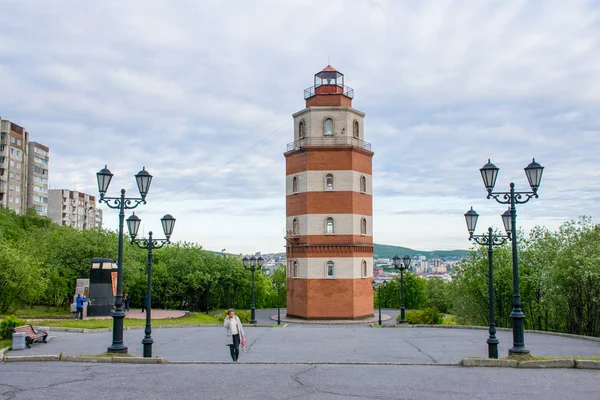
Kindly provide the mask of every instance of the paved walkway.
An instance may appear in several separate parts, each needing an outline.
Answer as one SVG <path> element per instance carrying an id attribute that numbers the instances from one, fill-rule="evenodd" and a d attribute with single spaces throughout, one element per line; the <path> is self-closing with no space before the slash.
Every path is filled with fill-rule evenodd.
<path id="1" fill-rule="evenodd" d="M 468 356 L 487 356 L 487 330 L 473 329 L 413 328 L 409 327 L 387 328 L 371 328 L 366 325 L 321 325 L 291 324 L 284 328 L 245 326 L 250 351 L 241 355 L 240 361 L 271 362 L 352 362 L 434 364 L 456 363 Z M 152 336 L 154 340 L 153 355 L 164 357 L 170 361 L 225 362 L 229 361 L 228 349 L 225 345 L 225 335 L 223 327 L 209 326 L 208 327 L 170 328 L 153 329 Z M 48 344 L 36 343 L 29 350 L 11 351 L 6 355 L 41 355 L 50 354 L 79 355 L 102 354 L 112 342 L 112 332 L 78 333 L 51 331 L 52 340 Z M 526 333 L 526 345 L 534 356 L 574 356 L 587 357 L 600 355 L 600 342 L 566 337 Z M 125 345 L 129 347 L 129 355 L 142 356 L 141 340 L 145 336 L 142 329 L 124 331 Z M 512 332 L 502 331 L 497 334 L 500 341 L 499 352 L 501 357 L 505 357 L 512 342 Z"/>

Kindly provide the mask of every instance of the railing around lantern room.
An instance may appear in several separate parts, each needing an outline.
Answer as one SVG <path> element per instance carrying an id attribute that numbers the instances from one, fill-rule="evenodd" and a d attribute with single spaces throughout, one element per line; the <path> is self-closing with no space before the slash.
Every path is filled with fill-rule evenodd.
<path id="1" fill-rule="evenodd" d="M 333 137 L 306 137 L 287 144 L 287 151 L 297 150 L 301 148 L 315 146 L 355 146 L 371 151 L 371 143 L 349 136 L 335 136 Z"/>
<path id="2" fill-rule="evenodd" d="M 319 85 L 310 87 L 304 90 L 304 100 L 308 99 L 318 94 L 341 94 L 353 100 L 354 94 L 354 89 L 344 85 Z"/>

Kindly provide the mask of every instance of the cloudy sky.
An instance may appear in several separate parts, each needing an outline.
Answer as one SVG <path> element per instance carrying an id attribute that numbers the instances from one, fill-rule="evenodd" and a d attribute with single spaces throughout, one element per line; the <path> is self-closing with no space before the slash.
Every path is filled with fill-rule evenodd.
<path id="1" fill-rule="evenodd" d="M 159 217 L 168 212 L 178 218 L 173 239 L 199 243 L 207 249 L 238 253 L 284 251 L 286 144 L 293 141 L 292 114 L 304 108 L 303 90 L 312 85 L 314 74 L 330 63 L 345 75 L 347 85 L 356 89 L 353 107 L 366 113 L 365 136 L 374 150 L 374 240 L 378 243 L 401 245 L 423 250 L 469 248 L 463 214 L 472 205 L 481 216 L 478 232 L 491 225 L 501 226 L 500 215 L 506 207 L 487 199 L 478 169 L 490 158 L 500 169 L 497 190 L 507 190 L 512 180 L 521 191 L 529 189 L 523 169 L 534 157 L 545 169 L 539 197 L 518 208 L 519 226 L 527 230 L 538 224 L 554 229 L 564 221 L 586 214 L 596 219 L 600 213 L 599 161 L 600 139 L 600 3 L 593 1 L 308 1 L 108 1 L 0 0 L 2 23 L 0 31 L 0 115 L 28 129 L 31 139 L 51 147 L 50 186 L 97 193 L 95 173 L 106 164 L 115 175 L 108 195 L 116 196 L 123 186 L 131 196 L 138 194 L 133 176 L 144 165 L 154 177 L 147 205 L 136 209 L 145 230 L 161 231 Z M 116 229 L 118 212 L 105 208 L 105 227 Z"/>

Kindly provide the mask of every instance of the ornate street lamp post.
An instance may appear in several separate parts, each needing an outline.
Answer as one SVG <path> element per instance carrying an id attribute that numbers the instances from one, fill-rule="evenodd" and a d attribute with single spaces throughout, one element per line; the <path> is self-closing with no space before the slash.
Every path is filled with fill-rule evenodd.
<path id="1" fill-rule="evenodd" d="M 513 285 L 513 308 L 511 314 L 513 329 L 513 347 L 509 349 L 509 355 L 515 354 L 520 355 L 529 354 L 529 350 L 525 347 L 524 338 L 524 330 L 523 321 L 525 317 L 522 312 L 519 285 L 517 243 L 516 220 L 516 204 L 523 204 L 529 201 L 532 197 L 539 198 L 537 192 L 540 185 L 543 171 L 543 167 L 534 160 L 524 169 L 532 192 L 516 192 L 514 188 L 514 183 L 510 182 L 510 188 L 509 192 L 493 192 L 499 169 L 489 160 L 480 170 L 481 175 L 488 194 L 487 199 L 494 198 L 499 204 L 509 204 L 510 219 L 502 217 L 506 229 L 510 234 L 512 245 Z"/>
<path id="2" fill-rule="evenodd" d="M 113 176 L 106 166 L 97 173 L 97 179 L 100 196 L 99 203 L 103 202 L 110 208 L 119 210 L 118 246 L 117 273 L 117 282 L 115 303 L 115 307 L 112 314 L 113 320 L 113 338 L 112 345 L 107 348 L 107 352 L 112 353 L 127 353 L 128 349 L 123 342 L 123 320 L 125 316 L 122 306 L 122 270 L 123 248 L 123 240 L 124 210 L 136 208 L 140 204 L 146 204 L 146 199 L 152 179 L 152 177 L 144 168 L 135 175 L 136 181 L 141 198 L 125 198 L 126 189 L 121 189 L 121 197 L 104 197 Z"/>
<path id="3" fill-rule="evenodd" d="M 401 274 L 401 318 L 400 323 L 406 323 L 405 315 L 404 294 L 405 288 L 405 284 L 403 276 L 403 271 L 409 269 L 411 262 L 411 256 L 406 255 L 401 259 L 397 254 L 393 258 L 393 262 L 396 269 L 400 270 Z"/>
<path id="4" fill-rule="evenodd" d="M 252 255 L 249 259 L 246 255 L 242 260 L 245 269 L 250 270 L 252 274 L 251 297 L 251 317 L 250 324 L 256 324 L 255 313 L 255 305 L 254 284 L 254 275 L 255 271 L 260 269 L 263 266 L 264 260 L 260 255 L 258 258 Z"/>
<path id="5" fill-rule="evenodd" d="M 278 307 L 277 320 L 277 324 L 279 325 L 281 324 L 280 313 L 281 306 L 280 301 L 280 292 L 285 286 L 285 282 L 279 282 L 273 281 L 272 283 L 273 287 L 277 290 L 278 298 Z"/>
<path id="6" fill-rule="evenodd" d="M 509 235 L 493 234 L 493 229 L 489 226 L 487 234 L 479 235 L 474 235 L 474 231 L 477 223 L 478 215 L 472 208 L 464 214 L 469 234 L 469 240 L 473 240 L 478 244 L 482 246 L 488 246 L 488 281 L 489 303 L 489 338 L 487 339 L 488 347 L 488 357 L 498 359 L 498 345 L 499 341 L 496 337 L 496 330 L 494 316 L 494 301 L 493 278 L 493 247 L 502 245 L 509 239 Z M 510 212 L 506 211 L 502 216 L 503 220 L 510 217 Z"/>
<path id="7" fill-rule="evenodd" d="M 151 337 L 151 310 L 152 288 L 152 263 L 153 249 L 157 249 L 162 247 L 166 244 L 170 243 L 170 238 L 172 234 L 175 222 L 175 218 L 168 214 L 161 218 L 161 223 L 166 239 L 157 239 L 153 238 L 153 233 L 150 231 L 147 238 L 136 238 L 142 220 L 133 213 L 127 220 L 128 231 L 131 238 L 131 243 L 136 244 L 139 248 L 148 250 L 148 260 L 147 273 L 148 277 L 147 288 L 147 298 L 145 306 L 146 310 L 146 317 L 145 336 L 142 341 L 143 347 L 143 357 L 152 358 L 152 348 L 153 340 Z"/>
<path id="8" fill-rule="evenodd" d="M 382 326 L 382 322 L 381 303 L 381 288 L 383 287 L 385 288 L 387 283 L 386 281 L 380 282 L 378 282 L 372 279 L 371 283 L 374 291 L 377 287 L 377 295 L 378 303 L 379 315 L 378 322 L 380 326 Z"/>

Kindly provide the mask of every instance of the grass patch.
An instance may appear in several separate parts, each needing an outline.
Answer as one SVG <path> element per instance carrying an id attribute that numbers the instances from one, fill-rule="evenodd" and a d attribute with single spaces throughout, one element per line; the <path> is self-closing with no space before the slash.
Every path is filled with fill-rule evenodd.
<path id="1" fill-rule="evenodd" d="M 10 340 L 0 340 L 0 349 L 2 349 L 8 347 L 12 345 L 12 341 Z"/>
<path id="2" fill-rule="evenodd" d="M 455 315 L 445 314 L 445 318 L 442 319 L 442 324 L 440 325 L 457 325 L 456 319 Z"/>
<path id="3" fill-rule="evenodd" d="M 50 326 L 68 328 L 97 329 L 106 328 L 112 328 L 113 324 L 112 318 L 106 319 L 90 319 L 78 320 L 71 319 L 65 320 L 51 320 L 37 321 L 34 325 L 41 326 Z M 168 319 L 160 319 L 152 320 L 152 327 L 166 326 L 211 325 L 219 324 L 218 320 L 211 316 L 199 313 L 187 317 Z M 125 317 L 124 322 L 124 327 L 140 327 L 145 326 L 145 320 L 139 319 L 132 319 Z"/>
<path id="4" fill-rule="evenodd" d="M 63 318 L 71 316 L 70 309 L 66 307 L 42 306 L 33 306 L 29 307 L 21 308 L 7 314 L 8 315 L 12 314 L 20 318 L 35 318 L 58 317 Z"/>

